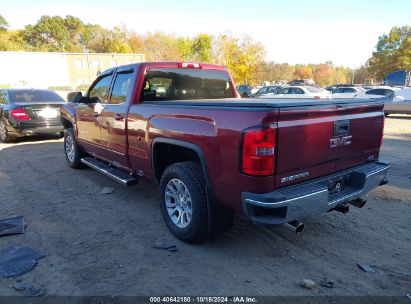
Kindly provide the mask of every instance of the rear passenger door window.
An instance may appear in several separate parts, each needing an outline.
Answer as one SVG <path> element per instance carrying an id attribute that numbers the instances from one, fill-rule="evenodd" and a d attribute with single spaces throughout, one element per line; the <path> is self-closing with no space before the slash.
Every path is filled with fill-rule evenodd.
<path id="1" fill-rule="evenodd" d="M 125 102 L 130 91 L 132 80 L 133 73 L 131 72 L 127 72 L 129 73 L 121 73 L 117 74 L 114 83 L 112 91 L 110 100 L 110 104 L 120 104 Z"/>
<path id="2" fill-rule="evenodd" d="M 284 88 L 286 89 L 283 89 L 277 92 L 277 94 L 288 94 L 290 89 L 288 88 Z"/>

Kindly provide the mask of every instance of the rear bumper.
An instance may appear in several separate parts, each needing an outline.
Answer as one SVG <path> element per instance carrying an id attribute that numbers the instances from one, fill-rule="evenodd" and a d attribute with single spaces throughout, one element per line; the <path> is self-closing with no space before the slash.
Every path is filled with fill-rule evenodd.
<path id="1" fill-rule="evenodd" d="M 64 127 L 60 120 L 48 120 L 50 121 L 44 120 L 46 121 L 30 121 L 18 122 L 8 125 L 7 128 L 10 133 L 18 137 L 34 134 L 53 133 L 60 132 L 64 131 Z"/>
<path id="2" fill-rule="evenodd" d="M 378 161 L 359 166 L 301 184 L 283 188 L 264 194 L 259 194 L 247 192 L 242 192 L 242 199 L 243 209 L 246 216 L 255 223 L 266 224 L 280 224 L 301 219 L 310 216 L 322 213 L 333 209 L 338 205 L 360 198 L 376 187 L 387 183 L 386 174 L 390 166 L 388 163 Z M 338 182 L 341 182 L 343 186 L 340 191 L 333 193 L 329 190 L 330 185 L 334 185 Z"/>

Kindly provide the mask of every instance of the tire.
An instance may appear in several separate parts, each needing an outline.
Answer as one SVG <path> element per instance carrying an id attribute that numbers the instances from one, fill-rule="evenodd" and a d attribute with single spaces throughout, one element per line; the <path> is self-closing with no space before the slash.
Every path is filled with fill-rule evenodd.
<path id="1" fill-rule="evenodd" d="M 63 131 L 58 133 L 62 139 L 65 135 L 65 132 Z"/>
<path id="2" fill-rule="evenodd" d="M 386 116 L 384 117 L 387 117 L 391 114 L 388 113 L 383 114 Z"/>
<path id="3" fill-rule="evenodd" d="M 64 149 L 67 162 L 70 167 L 74 169 L 79 169 L 84 167 L 84 164 L 81 163 L 81 158 L 83 154 L 79 149 L 76 141 L 73 128 L 70 128 L 65 130 L 64 137 Z"/>
<path id="4" fill-rule="evenodd" d="M 208 214 L 206 190 L 204 177 L 200 164 L 193 162 L 174 163 L 166 168 L 161 178 L 160 184 L 161 198 L 160 205 L 163 217 L 168 228 L 175 237 L 185 242 L 196 243 L 204 241 L 208 236 Z"/>
<path id="5" fill-rule="evenodd" d="M 242 96 L 242 98 L 248 98 L 248 97 L 247 93 L 243 93 Z"/>
<path id="6" fill-rule="evenodd" d="M 10 143 L 15 141 L 16 139 L 15 137 L 10 135 L 8 132 L 6 125 L 4 122 L 5 121 L 0 121 L 0 140 L 4 143 Z"/>

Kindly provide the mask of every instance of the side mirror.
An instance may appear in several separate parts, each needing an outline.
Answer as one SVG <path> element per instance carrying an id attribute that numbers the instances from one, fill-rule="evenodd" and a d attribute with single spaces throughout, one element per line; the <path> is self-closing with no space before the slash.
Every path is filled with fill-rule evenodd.
<path id="1" fill-rule="evenodd" d="M 405 101 L 405 98 L 402 96 L 394 96 L 393 101 L 394 102 L 400 102 Z"/>
<path id="2" fill-rule="evenodd" d="M 80 102 L 80 100 L 81 100 L 83 96 L 81 92 L 71 92 L 67 94 L 67 100 L 68 102 L 72 102 L 77 103 L 75 102 Z"/>

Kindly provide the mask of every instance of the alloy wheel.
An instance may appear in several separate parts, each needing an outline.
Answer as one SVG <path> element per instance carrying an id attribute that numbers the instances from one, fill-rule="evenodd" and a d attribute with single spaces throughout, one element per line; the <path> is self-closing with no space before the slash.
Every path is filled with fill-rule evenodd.
<path id="1" fill-rule="evenodd" d="M 184 183 L 180 179 L 174 178 L 167 183 L 165 191 L 165 202 L 168 214 L 170 218 L 175 225 L 180 228 L 186 228 L 190 224 L 192 217 L 192 201 L 190 193 L 188 189 Z"/>
<path id="2" fill-rule="evenodd" d="M 74 160 L 75 154 L 75 150 L 74 143 L 73 139 L 71 135 L 68 135 L 65 140 L 65 150 L 67 157 L 70 162 L 73 162 Z"/>

